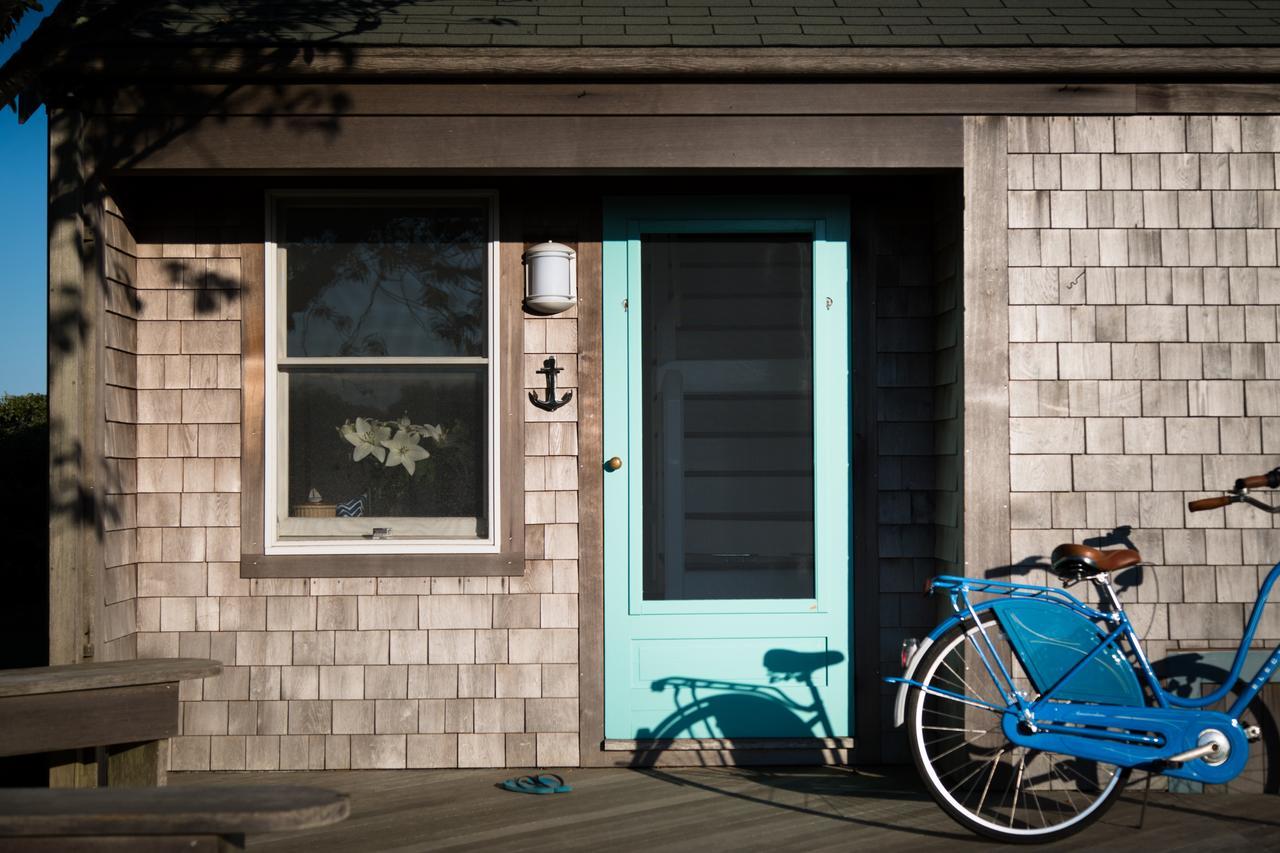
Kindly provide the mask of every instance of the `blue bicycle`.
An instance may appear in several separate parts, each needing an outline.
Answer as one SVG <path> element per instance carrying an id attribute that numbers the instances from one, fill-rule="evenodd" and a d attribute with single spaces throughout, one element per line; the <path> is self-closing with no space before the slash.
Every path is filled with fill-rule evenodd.
<path id="1" fill-rule="evenodd" d="M 1076 832 L 1101 816 L 1118 797 L 1132 769 L 1210 784 L 1226 784 L 1244 769 L 1251 741 L 1259 739 L 1259 728 L 1242 723 L 1243 713 L 1280 663 L 1280 646 L 1272 653 L 1226 711 L 1209 710 L 1228 696 L 1236 685 L 1271 590 L 1280 577 L 1280 562 L 1273 568 L 1262 585 L 1229 674 L 1220 688 L 1199 698 L 1173 695 L 1161 686 L 1111 582 L 1111 573 L 1143 562 L 1136 549 L 1104 550 L 1066 543 L 1052 552 L 1052 570 L 1067 588 L 1087 580 L 1097 590 L 1097 608 L 1062 590 L 1043 586 L 950 576 L 934 577 L 927 592 L 948 594 L 954 613 L 922 641 L 903 644 L 904 676 L 886 680 L 898 684 L 894 722 L 907 722 L 910 747 L 919 772 L 935 800 L 956 821 L 978 834 L 1009 842 L 1046 842 Z M 1279 467 L 1265 475 L 1243 478 L 1225 495 L 1190 502 L 1193 513 L 1241 502 L 1271 513 L 1280 511 L 1249 494 L 1254 488 L 1280 488 Z"/>

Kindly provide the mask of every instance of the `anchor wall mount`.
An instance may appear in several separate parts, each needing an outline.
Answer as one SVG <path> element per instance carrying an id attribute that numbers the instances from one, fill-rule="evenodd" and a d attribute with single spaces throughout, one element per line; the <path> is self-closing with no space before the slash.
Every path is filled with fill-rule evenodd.
<path id="1" fill-rule="evenodd" d="M 546 384 L 545 399 L 539 400 L 535 391 L 528 392 L 530 402 L 538 408 L 549 412 L 557 410 L 568 403 L 572 399 L 573 391 L 567 391 L 562 399 L 556 399 L 556 376 L 563 371 L 563 368 L 557 367 L 555 357 L 550 357 L 544 360 L 542 368 L 535 372 L 546 377 Z"/>

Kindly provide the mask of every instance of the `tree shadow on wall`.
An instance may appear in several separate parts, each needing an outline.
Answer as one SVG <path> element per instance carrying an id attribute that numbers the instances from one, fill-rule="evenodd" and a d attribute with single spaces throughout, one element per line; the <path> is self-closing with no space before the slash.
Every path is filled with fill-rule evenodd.
<path id="1" fill-rule="evenodd" d="M 129 304 L 115 306 L 122 314 L 143 308 L 126 266 L 112 264 L 103 210 L 124 172 L 204 121 L 225 122 L 235 113 L 234 95 L 253 88 L 256 120 L 264 126 L 286 119 L 301 139 L 336 135 L 351 104 L 341 86 L 331 82 L 291 88 L 268 82 L 322 57 L 332 66 L 352 68 L 360 49 L 347 41 L 375 29 L 402 4 L 390 0 L 336 0 L 325 4 L 322 23 L 299 4 L 260 4 L 254 17 L 186 14 L 161 1 L 107 4 L 64 0 L 0 71 L 0 104 L 16 101 L 23 120 L 43 104 L 50 113 L 49 238 L 60 248 L 75 246 L 79 257 L 51 259 L 49 274 L 51 387 L 76 378 L 100 382 L 102 378 L 60 376 L 57 365 L 82 358 L 85 349 L 112 345 L 103 339 L 103 318 L 84 308 L 123 297 Z M 99 537 L 121 518 L 103 495 L 120 493 L 124 485 L 115 467 L 87 470 L 101 456 L 78 444 L 85 428 L 56 412 L 50 427 L 50 515 Z M 137 56 L 122 60 L 110 48 L 113 34 L 126 30 L 145 40 L 198 46 L 174 71 L 172 84 L 132 85 Z M 219 318 L 238 296 L 239 283 L 213 273 L 183 285 L 194 289 L 196 318 Z M 221 82 L 197 85 L 182 82 L 208 72 Z M 180 277 L 182 262 L 174 260 L 168 273 Z M 88 298 L 88 287 L 101 287 L 101 298 Z"/>
<path id="2" fill-rule="evenodd" d="M 18 638 L 4 645 L 2 665 L 37 665 L 48 661 L 48 602 L 33 591 L 48 592 L 49 531 L 104 548 L 109 535 L 132 525 L 130 508 L 112 496 L 134 491 L 134 474 L 84 438 L 101 435 L 104 421 L 136 423 L 136 380 L 114 378 L 134 401 L 121 409 L 106 397 L 104 374 L 75 366 L 127 360 L 135 349 L 111 317 L 136 316 L 143 308 L 134 266 L 122 254 L 112 227 L 131 218 L 125 178 L 130 169 L 204 122 L 224 122 L 247 111 L 262 128 L 283 121 L 301 145 L 339 135 L 352 104 L 338 78 L 357 64 L 363 39 L 386 22 L 403 22 L 403 4 L 394 0 L 332 0 L 323 4 L 227 4 L 232 11 L 215 14 L 156 0 L 122 3 L 64 0 L 0 70 L 0 107 L 13 103 L 24 120 L 42 105 L 48 107 L 50 132 L 49 213 L 50 259 L 48 337 L 51 399 L 56 403 L 45 442 L 5 456 L 11 466 L 33 468 L 16 483 L 40 484 L 11 488 L 4 499 L 7 521 L 31 534 L 31 542 L 14 551 L 10 569 L 33 593 L 7 596 L 0 619 Z M 194 291 L 194 319 L 238 318 L 239 282 L 209 267 L 180 286 Z M 62 639 L 77 652 L 100 635 L 91 601 L 78 620 L 79 637 Z M 47 507 L 49 526 L 16 523 L 19 510 Z M 283 78 L 322 64 L 328 76 L 296 79 L 309 85 L 283 86 Z M 154 45 L 123 53 L 118 46 L 121 31 Z M 166 273 L 176 279 L 188 274 L 182 259 L 172 259 Z M 138 82 L 141 61 L 152 56 L 150 84 Z M 419 7 L 447 11 L 448 6 L 426 0 Z"/>

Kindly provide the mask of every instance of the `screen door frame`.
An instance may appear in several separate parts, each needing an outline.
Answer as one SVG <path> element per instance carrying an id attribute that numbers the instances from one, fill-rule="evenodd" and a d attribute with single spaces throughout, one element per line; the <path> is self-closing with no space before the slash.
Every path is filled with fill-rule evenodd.
<path id="1" fill-rule="evenodd" d="M 603 337 L 603 457 L 620 456 L 623 468 L 603 473 L 605 624 L 605 718 L 607 738 L 635 736 L 626 695 L 642 688 L 634 682 L 634 646 L 667 638 L 687 641 L 763 637 L 806 638 L 843 653 L 845 662 L 823 674 L 833 690 L 824 701 L 841 737 L 852 730 L 851 515 L 849 210 L 845 197 L 672 197 L 662 198 L 610 198 L 605 200 L 602 303 Z M 644 470 L 641 335 L 642 242 L 646 234 L 754 234 L 811 234 L 813 250 L 812 266 L 815 577 L 813 598 L 789 599 L 645 600 L 642 589 L 644 497 L 640 475 Z"/>

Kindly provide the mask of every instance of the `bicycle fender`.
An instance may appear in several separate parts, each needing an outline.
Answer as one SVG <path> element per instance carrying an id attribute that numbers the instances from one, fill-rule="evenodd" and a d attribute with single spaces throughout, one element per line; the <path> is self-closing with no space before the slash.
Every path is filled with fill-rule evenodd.
<path id="1" fill-rule="evenodd" d="M 906 681 L 898 682 L 898 688 L 896 693 L 894 709 L 894 727 L 901 727 L 905 721 L 905 705 L 908 692 L 912 685 Z M 908 680 L 912 679 L 917 666 L 924 655 L 934 642 L 934 638 L 930 635 L 921 641 L 908 663 L 902 677 Z"/>
<path id="2" fill-rule="evenodd" d="M 901 678 L 905 681 L 899 681 L 894 706 L 894 727 L 901 727 L 905 721 L 905 706 L 908 694 L 915 671 L 927 651 L 944 633 L 963 621 L 967 614 L 957 613 L 942 621 L 919 645 L 915 653 L 909 661 Z M 994 600 L 975 605 L 974 610 L 981 613 L 992 608 L 998 601 Z"/>
<path id="3" fill-rule="evenodd" d="M 1096 624 L 1061 605 L 1047 601 L 1001 597 L 977 604 L 973 609 L 978 613 L 993 612 L 1007 631 L 1022 662 L 1028 669 L 1039 690 L 1048 689 L 1080 656 L 1089 652 L 1106 635 Z M 1114 649 L 1111 654 L 1100 657 L 1084 672 L 1073 678 L 1070 689 L 1062 693 L 1061 698 L 1121 705 L 1145 705 L 1143 695 L 1132 668 Z M 966 620 L 968 613 L 956 613 L 940 623 L 921 644 L 901 677 L 909 682 L 928 648 L 947 631 Z M 905 705 L 911 684 L 899 680 L 894 709 L 895 728 L 905 723 Z"/>
<path id="4" fill-rule="evenodd" d="M 1054 687 L 1076 664 L 1104 641 L 1108 634 L 1093 621 L 1068 608 L 1054 602 L 1023 598 L 1004 598 L 993 601 L 992 607 L 1024 669 L 1038 692 L 1043 693 Z M 1071 676 L 1055 693 L 1055 698 L 1112 705 L 1145 706 L 1145 698 L 1132 667 L 1114 645 Z"/>

